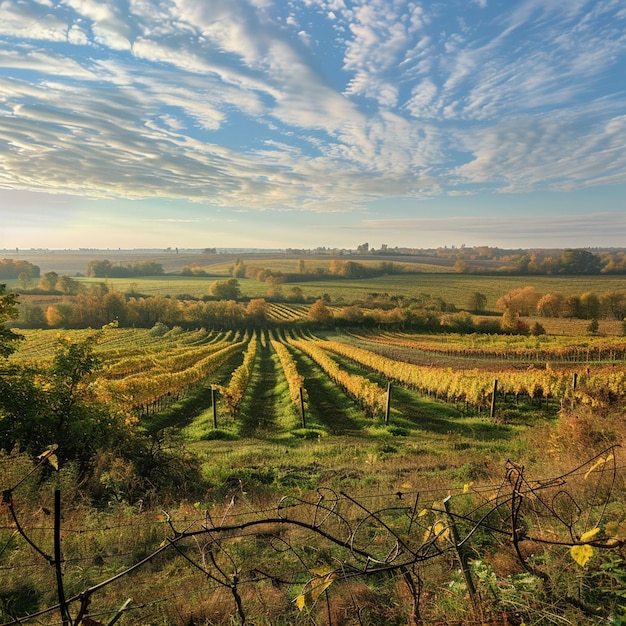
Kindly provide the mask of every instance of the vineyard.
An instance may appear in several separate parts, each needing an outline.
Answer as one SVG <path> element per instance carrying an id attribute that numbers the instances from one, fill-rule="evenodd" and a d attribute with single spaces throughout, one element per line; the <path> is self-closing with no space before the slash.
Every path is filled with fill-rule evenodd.
<path id="1" fill-rule="evenodd" d="M 305 411 L 305 404 L 315 403 L 308 392 L 305 368 L 327 378 L 340 392 L 350 398 L 365 419 L 388 419 L 390 385 L 453 405 L 462 414 L 502 408 L 519 404 L 521 399 L 555 411 L 575 403 L 601 407 L 626 392 L 626 373 L 622 367 L 626 353 L 625 337 L 592 337 L 583 344 L 563 338 L 529 339 L 525 337 L 453 336 L 422 336 L 390 332 L 352 332 L 311 334 L 304 330 L 266 330 L 218 332 L 202 330 L 186 332 L 179 329 L 119 329 L 111 326 L 99 334 L 97 349 L 103 365 L 94 384 L 100 397 L 140 420 L 185 399 L 196 387 L 213 387 L 219 405 L 214 409 L 228 417 L 227 426 L 237 431 L 236 417 L 245 405 L 254 404 L 253 394 L 269 386 L 261 379 L 269 371 L 288 385 L 296 417 Z M 27 341 L 15 357 L 24 363 L 44 363 L 52 357 L 58 340 L 58 331 L 25 331 Z M 289 320 L 299 314 L 299 309 L 275 306 L 271 313 Z M 254 366 L 262 351 L 274 364 L 272 368 Z M 90 331 L 67 331 L 75 340 L 88 335 Z M 320 407 L 310 405 L 310 412 L 314 417 Z M 250 384 L 255 371 L 257 380 L 253 389 Z M 294 418 L 294 428 L 302 421 Z"/>
<path id="2" fill-rule="evenodd" d="M 273 624 L 569 624 L 622 623 L 626 527 L 623 511 L 622 417 L 614 418 L 626 390 L 626 341 L 622 336 L 543 337 L 410 333 L 392 330 L 329 330 L 291 323 L 307 316 L 307 306 L 271 304 L 267 319 L 286 323 L 248 330 L 186 330 L 157 323 L 152 329 L 117 328 L 113 323 L 100 330 L 24 330 L 25 341 L 7 362 L 42 371 L 53 364 L 59 346 L 92 341 L 98 365 L 88 378 L 88 393 L 124 416 L 125 424 L 148 437 L 155 506 L 139 495 L 131 462 L 98 454 L 91 461 L 104 504 L 63 509 L 62 499 L 82 501 L 71 465 L 38 484 L 35 479 L 56 458 L 53 446 L 33 462 L 18 452 L 0 454 L 3 484 L 0 566 L 0 624 L 72 624 Z M 172 470 L 177 497 L 161 497 L 158 477 Z M 168 446 L 182 454 L 176 464 L 164 452 Z"/>

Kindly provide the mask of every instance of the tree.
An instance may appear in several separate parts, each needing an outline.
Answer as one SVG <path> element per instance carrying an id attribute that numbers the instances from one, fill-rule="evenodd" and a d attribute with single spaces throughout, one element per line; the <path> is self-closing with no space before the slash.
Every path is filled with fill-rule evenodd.
<path id="1" fill-rule="evenodd" d="M 6 293 L 6 284 L 0 284 L 0 357 L 6 358 L 17 349 L 17 344 L 20 340 L 24 340 L 22 336 L 5 327 L 6 322 L 17 319 L 19 315 L 18 308 L 18 298 L 16 294 L 12 293 Z"/>
<path id="2" fill-rule="evenodd" d="M 71 324 L 71 320 L 74 310 L 74 306 L 69 302 L 61 302 L 56 305 L 52 305 L 47 308 L 45 316 L 48 326 L 55 328 L 69 328 Z"/>
<path id="3" fill-rule="evenodd" d="M 530 315 L 535 310 L 540 296 L 532 286 L 525 287 L 512 290 L 497 300 L 496 305 L 497 308 L 504 311 L 509 310 L 515 313 L 526 316 Z"/>
<path id="4" fill-rule="evenodd" d="M 225 280 L 217 281 L 211 284 L 209 291 L 212 296 L 222 300 L 237 300 L 241 294 L 239 281 L 235 278 Z"/>
<path id="5" fill-rule="evenodd" d="M 530 330 L 531 335 L 536 336 L 538 336 L 546 334 L 546 331 L 542 324 L 536 321 L 532 326 Z"/>
<path id="6" fill-rule="evenodd" d="M 601 259 L 593 253 L 583 249 L 566 249 L 561 255 L 559 262 L 559 269 L 560 273 L 569 274 L 599 274 L 601 270 Z"/>
<path id="7" fill-rule="evenodd" d="M 576 295 L 572 295 L 565 298 L 564 309 L 564 316 L 568 318 L 582 318 L 582 309 L 581 300 L 580 296 Z"/>
<path id="8" fill-rule="evenodd" d="M 39 288 L 45 291 L 55 291 L 57 284 L 59 280 L 59 273 L 52 271 L 45 273 L 41 278 L 39 284 Z"/>
<path id="9" fill-rule="evenodd" d="M 62 275 L 57 284 L 58 287 L 61 292 L 67 295 L 74 295 L 78 293 L 79 284 L 77 281 L 66 275 Z"/>
<path id="10" fill-rule="evenodd" d="M 30 328 L 44 328 L 47 326 L 46 317 L 41 306 L 28 302 L 24 302 L 20 304 L 19 310 L 20 312 L 19 320 L 21 327 Z"/>
<path id="11" fill-rule="evenodd" d="M 244 262 L 238 258 L 235 262 L 234 266 L 231 268 L 230 272 L 233 278 L 240 278 L 245 277 L 246 273 L 246 268 Z"/>
<path id="12" fill-rule="evenodd" d="M 615 319 L 623 319 L 626 315 L 626 293 L 622 291 L 611 291 L 604 293 L 601 297 L 601 306 L 606 317 L 611 317 Z"/>
<path id="13" fill-rule="evenodd" d="M 538 314 L 547 317 L 557 318 L 562 316 L 565 312 L 566 298 L 561 292 L 554 292 L 543 295 L 539 300 L 536 307 Z"/>
<path id="14" fill-rule="evenodd" d="M 586 292 L 580 296 L 581 312 L 583 319 L 598 319 L 600 314 L 600 299 L 595 293 L 591 292 Z"/>
<path id="15" fill-rule="evenodd" d="M 251 299 L 246 308 L 247 317 L 256 324 L 263 325 L 267 320 L 267 304 L 264 298 Z"/>
<path id="16" fill-rule="evenodd" d="M 100 366 L 100 361 L 95 351 L 99 335 L 93 334 L 78 342 L 73 342 L 66 338 L 60 338 L 51 368 L 35 373 L 23 367 L 4 379 L 0 388 L 0 412 L 9 419 L 0 419 L 0 446 L 7 450 L 18 444 L 20 449 L 33 453 L 38 453 L 47 446 L 56 443 L 60 445 L 58 454 L 61 459 L 78 461 L 80 469 L 85 472 L 97 451 L 111 449 L 126 437 L 127 431 L 121 415 L 116 415 L 110 407 L 97 399 L 92 381 Z"/>
<path id="17" fill-rule="evenodd" d="M 301 303 L 305 302 L 305 298 L 303 290 L 298 286 L 293 286 L 289 291 L 288 295 L 288 299 L 293 302 L 297 302 Z"/>
<path id="18" fill-rule="evenodd" d="M 329 325 L 333 320 L 333 315 L 331 310 L 326 305 L 323 299 L 320 298 L 313 303 L 310 308 L 308 313 L 308 317 L 310 321 L 323 325 Z"/>
<path id="19" fill-rule="evenodd" d="M 512 309 L 506 309 L 502 317 L 501 324 L 502 331 L 518 334 L 528 334 L 530 330 L 529 326 L 519 315 L 519 313 Z"/>
<path id="20" fill-rule="evenodd" d="M 487 296 L 479 292 L 472 292 L 468 298 L 467 305 L 469 310 L 475 313 L 479 313 L 485 311 L 487 302 Z"/>
<path id="21" fill-rule="evenodd" d="M 29 272 L 24 271 L 19 273 L 18 277 L 18 281 L 21 288 L 26 290 L 31 288 L 33 283 L 32 277 Z"/>

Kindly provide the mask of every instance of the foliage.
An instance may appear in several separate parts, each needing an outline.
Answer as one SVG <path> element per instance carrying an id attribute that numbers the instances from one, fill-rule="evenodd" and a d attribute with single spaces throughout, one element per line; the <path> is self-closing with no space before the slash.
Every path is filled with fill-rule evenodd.
<path id="1" fill-rule="evenodd" d="M 23 337 L 9 329 L 5 328 L 4 324 L 9 321 L 17 319 L 19 315 L 18 310 L 18 297 L 14 294 L 6 294 L 6 288 L 4 284 L 0 284 L 0 358 L 6 358 L 17 349 L 17 344 Z"/>
<path id="2" fill-rule="evenodd" d="M 320 298 L 310 307 L 308 315 L 309 320 L 317 324 L 324 326 L 328 326 L 333 320 L 333 314 L 326 304 L 323 299 Z"/>
<path id="3" fill-rule="evenodd" d="M 237 278 L 233 278 L 225 280 L 216 281 L 211 284 L 209 291 L 210 295 L 221 300 L 236 300 L 240 295 L 240 286 Z"/>
<path id="4" fill-rule="evenodd" d="M 27 367 L 14 369 L 0 382 L 2 389 L 0 400 L 0 446 L 7 451 L 16 446 L 32 454 L 48 445 L 62 443 L 59 455 L 64 461 L 74 460 L 85 471 L 97 451 L 115 449 L 124 443 L 127 437 L 127 430 L 122 416 L 115 414 L 111 407 L 98 403 L 92 382 L 99 366 L 99 359 L 95 353 L 97 335 L 90 335 L 81 341 L 73 342 L 64 337 L 60 338 L 51 366 L 45 370 L 33 370 Z"/>
<path id="5" fill-rule="evenodd" d="M 87 267 L 87 276 L 91 276 L 101 278 L 147 276 L 158 276 L 164 273 L 162 264 L 151 261 L 141 261 L 134 264 L 121 265 L 123 264 L 114 265 L 110 260 L 94 260 L 90 261 Z"/>
<path id="6" fill-rule="evenodd" d="M 31 278 L 38 278 L 40 275 L 40 268 L 28 261 L 22 260 L 15 261 L 12 259 L 2 259 L 0 262 L 0 278 L 3 279 L 16 278 L 23 272 Z"/>

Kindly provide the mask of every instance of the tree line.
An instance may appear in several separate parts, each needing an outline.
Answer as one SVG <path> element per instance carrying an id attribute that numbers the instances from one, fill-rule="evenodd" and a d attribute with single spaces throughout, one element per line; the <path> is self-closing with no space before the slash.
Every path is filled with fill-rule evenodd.
<path id="1" fill-rule="evenodd" d="M 0 262 L 0 279 L 13 279 L 17 278 L 22 274 L 29 276 L 31 279 L 40 277 L 40 268 L 30 262 L 21 260 L 15 261 L 12 259 L 2 259 Z"/>
<path id="2" fill-rule="evenodd" d="M 87 276 L 98 278 L 122 278 L 144 276 L 159 276 L 164 274 L 164 269 L 160 263 L 149 261 L 142 261 L 132 264 L 119 264 L 115 265 L 108 260 L 92 260 L 87 267 Z"/>
<path id="3" fill-rule="evenodd" d="M 600 319 L 610 319 L 623 320 L 626 316 L 626 291 L 612 290 L 599 295 L 594 292 L 586 292 L 582 294 L 567 295 L 560 292 L 540 293 L 532 286 L 514 289 L 501 297 L 496 301 L 496 307 L 503 312 L 509 311 L 526 317 L 536 315 L 553 318 Z"/>

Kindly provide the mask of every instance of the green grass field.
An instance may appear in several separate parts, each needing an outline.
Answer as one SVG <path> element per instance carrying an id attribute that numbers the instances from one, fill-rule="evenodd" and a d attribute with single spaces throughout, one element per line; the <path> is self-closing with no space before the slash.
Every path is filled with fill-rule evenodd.
<path id="1" fill-rule="evenodd" d="M 623 277 L 607 276 L 583 277 L 572 276 L 564 277 L 522 277 L 514 276 L 502 277 L 449 274 L 428 274 L 396 275 L 358 280 L 340 279 L 286 283 L 279 286 L 284 296 L 288 296 L 294 287 L 298 287 L 306 298 L 318 298 L 327 293 L 334 304 L 346 304 L 365 299 L 372 293 L 417 297 L 424 295 L 440 298 L 460 309 L 466 308 L 470 295 L 474 292 L 480 292 L 487 297 L 487 310 L 496 312 L 495 303 L 499 298 L 513 289 L 532 286 L 540 293 L 560 292 L 571 295 L 593 292 L 599 296 L 610 291 L 623 291 L 626 287 L 626 281 Z M 211 284 L 216 280 L 223 280 L 229 276 L 225 274 L 208 277 L 192 277 L 174 276 L 103 279 L 79 278 L 82 283 L 104 282 L 111 288 L 127 293 L 132 292 L 148 295 L 168 295 L 173 296 L 187 294 L 197 298 L 208 295 Z M 247 298 L 261 298 L 267 296 L 269 284 L 245 278 L 239 279 L 242 295 Z M 15 281 L 7 281 L 9 288 L 15 285 Z"/>
<path id="2" fill-rule="evenodd" d="M 470 334 L 409 335 L 392 330 L 296 328 L 286 322 L 306 314 L 307 306 L 272 305 L 272 320 L 286 320 L 284 328 L 247 330 L 105 327 L 95 349 L 103 364 L 82 389 L 117 409 L 137 437 L 148 437 L 152 475 L 141 485 L 135 459 L 104 452 L 90 460 L 89 480 L 79 480 L 76 467 L 69 463 L 15 489 L 15 513 L 0 507 L 0 623 L 11 623 L 59 601 L 53 566 L 16 531 L 15 514 L 29 539 L 49 552 L 53 544 L 51 492 L 61 488 L 64 506 L 62 541 L 66 590 L 76 616 L 84 589 L 113 578 L 90 598 L 95 623 L 110 623 L 125 599 L 132 596 L 132 607 L 119 623 L 170 626 L 357 624 L 401 626 L 408 624 L 504 626 L 521 625 L 626 623 L 623 594 L 626 577 L 623 453 L 619 447 L 626 444 L 624 339 L 621 321 L 601 320 L 598 334 L 589 335 L 587 320 L 540 320 L 548 334 L 537 337 Z M 426 294 L 463 308 L 471 292 L 485 293 L 491 311 L 500 295 L 531 284 L 538 292 L 597 293 L 625 290 L 625 280 L 615 277 L 490 277 L 443 273 L 392 276 L 365 280 L 325 280 L 281 285 L 285 296 L 296 285 L 310 299 L 328 293 L 333 304 L 349 304 L 375 293 L 415 297 Z M 214 276 L 107 279 L 110 289 L 149 295 L 206 295 L 213 280 L 227 277 L 232 260 L 218 257 L 202 266 Z M 26 340 L 8 364 L 28 364 L 43 377 L 58 345 L 58 329 L 24 331 Z M 34 462 L 16 448 L 0 453 L 0 491 L 20 482 Z M 302 380 L 305 424 L 272 340 L 285 345 Z M 298 260 L 260 256 L 245 262 L 294 272 Z M 241 278 L 244 297 L 264 297 L 268 285 Z M 225 396 L 236 380 L 246 380 L 237 406 L 227 406 Z M 90 330 L 61 331 L 71 342 L 85 340 Z M 301 348 L 312 342 L 330 358 L 330 363 Z M 400 364 L 415 365 L 416 379 L 403 375 Z M 36 623 L 60 623 L 57 613 L 48 613 Z M 379 400 L 390 399 L 388 424 Z M 245 366 L 252 335 L 257 351 Z M 367 366 L 364 351 L 381 358 Z M 491 392 L 497 377 L 500 382 L 493 406 Z M 167 254 L 170 271 L 181 260 Z M 333 342 L 362 349 L 341 351 Z M 382 356 L 392 361 L 392 370 L 384 369 Z"/>

